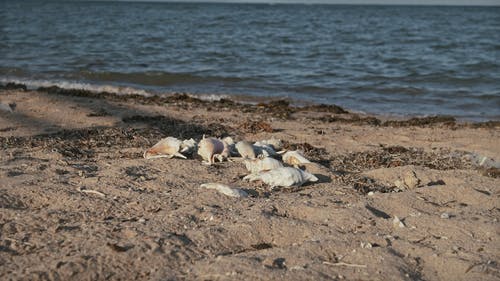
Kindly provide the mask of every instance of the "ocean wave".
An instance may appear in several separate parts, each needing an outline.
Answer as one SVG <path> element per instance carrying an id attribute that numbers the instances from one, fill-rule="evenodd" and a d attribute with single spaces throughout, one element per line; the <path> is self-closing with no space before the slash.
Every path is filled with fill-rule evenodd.
<path id="1" fill-rule="evenodd" d="M 103 92 L 111 93 L 119 95 L 139 95 L 149 97 L 156 95 L 164 95 L 175 94 L 175 92 L 163 93 L 148 91 L 137 88 L 112 85 L 99 85 L 95 84 L 70 81 L 37 80 L 29 79 L 22 79 L 0 78 L 0 84 L 14 83 L 26 85 L 27 89 L 34 90 L 41 87 L 49 87 L 56 86 L 63 89 L 74 90 L 84 90 L 96 93 Z M 226 94 L 200 94 L 184 93 L 191 97 L 197 98 L 202 100 L 211 101 L 218 101 L 224 99 L 229 99 L 234 97 Z"/>
<path id="2" fill-rule="evenodd" d="M 66 81 L 26 79 L 0 78 L 0 83 L 6 84 L 7 83 L 13 83 L 22 84 L 26 85 L 28 89 L 36 89 L 40 87 L 47 87 L 56 86 L 60 88 L 67 89 L 74 89 L 85 90 L 93 92 L 107 92 L 116 94 L 121 95 L 134 95 L 132 94 L 147 96 L 151 96 L 154 94 L 145 90 L 131 87 L 124 86 L 108 85 L 101 85 L 71 81 Z"/>

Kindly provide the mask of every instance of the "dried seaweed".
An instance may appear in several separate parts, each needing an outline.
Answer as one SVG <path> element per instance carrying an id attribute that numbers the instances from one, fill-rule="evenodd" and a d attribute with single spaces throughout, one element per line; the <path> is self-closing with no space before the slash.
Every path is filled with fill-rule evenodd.
<path id="1" fill-rule="evenodd" d="M 247 133 L 251 133 L 255 134 L 261 132 L 272 132 L 274 131 L 272 127 L 269 123 L 262 121 L 247 120 L 241 124 L 240 127 L 243 132 Z"/>
<path id="2" fill-rule="evenodd" d="M 17 83 L 10 82 L 5 84 L 0 84 L 0 90 L 18 90 L 25 91 L 27 90 L 27 86 L 26 85 Z"/>

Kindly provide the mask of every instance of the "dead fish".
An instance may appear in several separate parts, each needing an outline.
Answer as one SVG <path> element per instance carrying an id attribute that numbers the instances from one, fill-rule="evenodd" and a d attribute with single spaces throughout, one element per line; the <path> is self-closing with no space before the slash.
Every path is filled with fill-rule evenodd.
<path id="1" fill-rule="evenodd" d="M 255 159 L 256 157 L 255 150 L 254 152 L 254 147 L 250 142 L 246 141 L 238 141 L 240 142 L 236 143 L 235 147 L 241 157 L 244 158 Z"/>
<path id="2" fill-rule="evenodd" d="M 188 140 L 183 140 L 180 148 L 180 152 L 183 153 L 190 154 L 195 150 L 197 145 L 196 141 L 192 138 Z"/>
<path id="3" fill-rule="evenodd" d="M 232 197 L 240 198 L 241 197 L 247 197 L 248 193 L 239 188 L 233 188 L 227 185 L 218 183 L 204 183 L 206 184 L 201 184 L 200 187 L 208 189 L 214 189 L 223 194 Z"/>
<path id="4" fill-rule="evenodd" d="M 283 148 L 283 144 L 282 140 L 278 139 L 277 139 L 273 137 L 273 138 L 267 140 L 263 140 L 259 142 L 256 142 L 259 144 L 271 146 L 275 151 L 279 151 Z"/>
<path id="5" fill-rule="evenodd" d="M 269 185 L 270 185 L 271 189 L 277 186 L 286 187 L 297 187 L 309 181 L 314 182 L 318 181 L 318 178 L 312 174 L 293 167 L 281 167 L 266 172 L 262 172 L 257 174 L 251 174 L 243 178 L 250 181 L 255 181 L 260 180 Z"/>
<path id="6" fill-rule="evenodd" d="M 229 151 L 229 147 L 226 143 L 221 140 L 214 138 L 206 138 L 205 137 L 199 142 L 198 147 L 198 153 L 204 160 L 204 164 L 211 165 L 215 163 L 215 158 L 222 162 L 223 160 L 228 158 L 230 153 Z"/>
<path id="7" fill-rule="evenodd" d="M 283 161 L 288 164 L 293 166 L 297 166 L 311 163 L 311 161 L 310 161 L 303 156 L 299 151 L 289 151 L 282 155 L 282 157 Z"/>
<path id="8" fill-rule="evenodd" d="M 264 144 L 260 142 L 257 142 L 253 144 L 253 145 L 255 153 L 258 157 L 266 157 L 273 156 L 277 155 L 277 153 L 272 146 L 268 145 L 269 144 Z"/>
<path id="9" fill-rule="evenodd" d="M 186 159 L 187 157 L 180 153 L 181 146 L 183 142 L 173 137 L 168 137 L 161 140 L 152 147 L 144 152 L 143 158 L 148 159 L 152 159 L 165 157 L 170 158 L 177 157 L 181 158 Z"/>
<path id="10" fill-rule="evenodd" d="M 236 156 L 238 154 L 235 147 L 235 143 L 232 137 L 229 136 L 222 139 L 222 140 L 229 148 L 229 155 L 232 156 Z"/>
<path id="11" fill-rule="evenodd" d="M 263 171 L 267 171 L 282 167 L 283 167 L 283 164 L 279 161 L 273 158 L 269 157 L 264 157 L 266 158 L 258 159 L 260 158 L 252 159 L 245 159 L 244 162 L 246 169 L 252 174 L 256 174 Z"/>
<path id="12" fill-rule="evenodd" d="M 230 146 L 233 145 L 235 145 L 235 143 L 232 137 L 229 136 L 224 138 L 221 140 Z"/>
<path id="13" fill-rule="evenodd" d="M 4 103 L 0 103 L 0 111 L 4 111 L 9 113 L 13 113 L 14 109 L 15 109 L 16 105 L 15 103 L 10 103 L 6 104 Z"/>

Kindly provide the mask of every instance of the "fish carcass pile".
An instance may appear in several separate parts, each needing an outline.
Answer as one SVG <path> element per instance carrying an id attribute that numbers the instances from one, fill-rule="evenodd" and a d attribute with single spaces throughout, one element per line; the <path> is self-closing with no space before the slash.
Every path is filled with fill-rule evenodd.
<path id="1" fill-rule="evenodd" d="M 144 152 L 144 159 L 167 158 L 171 158 L 176 157 L 185 159 L 195 156 L 195 151 L 202 159 L 202 164 L 207 165 L 212 165 L 218 162 L 228 161 L 231 162 L 242 162 L 245 166 L 249 173 L 242 179 L 250 181 L 261 181 L 266 184 L 272 189 L 276 187 L 298 187 L 307 182 L 315 182 L 319 179 L 313 174 L 299 168 L 304 165 L 312 163 L 298 151 L 288 151 L 282 150 L 283 144 L 281 140 L 273 138 L 252 143 L 244 140 L 236 142 L 230 137 L 221 139 L 203 136 L 201 140 L 197 143 L 194 139 L 180 140 L 174 137 L 166 137 Z M 214 189 L 226 195 L 233 197 L 245 197 L 249 195 L 241 188 L 235 188 L 219 183 L 205 183 L 200 186 L 209 189 Z"/>

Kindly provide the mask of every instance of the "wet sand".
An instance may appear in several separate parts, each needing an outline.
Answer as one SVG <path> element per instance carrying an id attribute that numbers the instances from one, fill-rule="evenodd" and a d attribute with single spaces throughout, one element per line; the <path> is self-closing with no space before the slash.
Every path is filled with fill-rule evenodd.
<path id="1" fill-rule="evenodd" d="M 398 120 L 354 114 L 335 106 L 290 107 L 285 100 L 256 105 L 240 104 L 227 99 L 209 103 L 184 94 L 161 97 L 125 96 L 50 88 L 28 91 L 17 85 L 2 85 L 0 104 L 11 106 L 0 111 L 0 280 L 396 280 L 500 280 L 499 207 L 500 183 L 498 165 L 500 158 L 500 122 L 460 123 L 449 117 L 435 117 Z M 298 188 L 272 190 L 260 182 L 249 183 L 242 180 L 247 173 L 242 162 L 224 162 L 211 166 L 201 165 L 201 159 L 194 155 L 186 159 L 143 159 L 143 151 L 165 136 L 200 139 L 203 134 L 215 137 L 231 136 L 237 140 L 256 141 L 273 137 L 283 139 L 286 149 L 301 149 L 316 165 L 305 167 L 321 180 Z M 198 186 L 208 181 L 244 187 L 251 195 L 246 198 L 233 198 Z"/>

